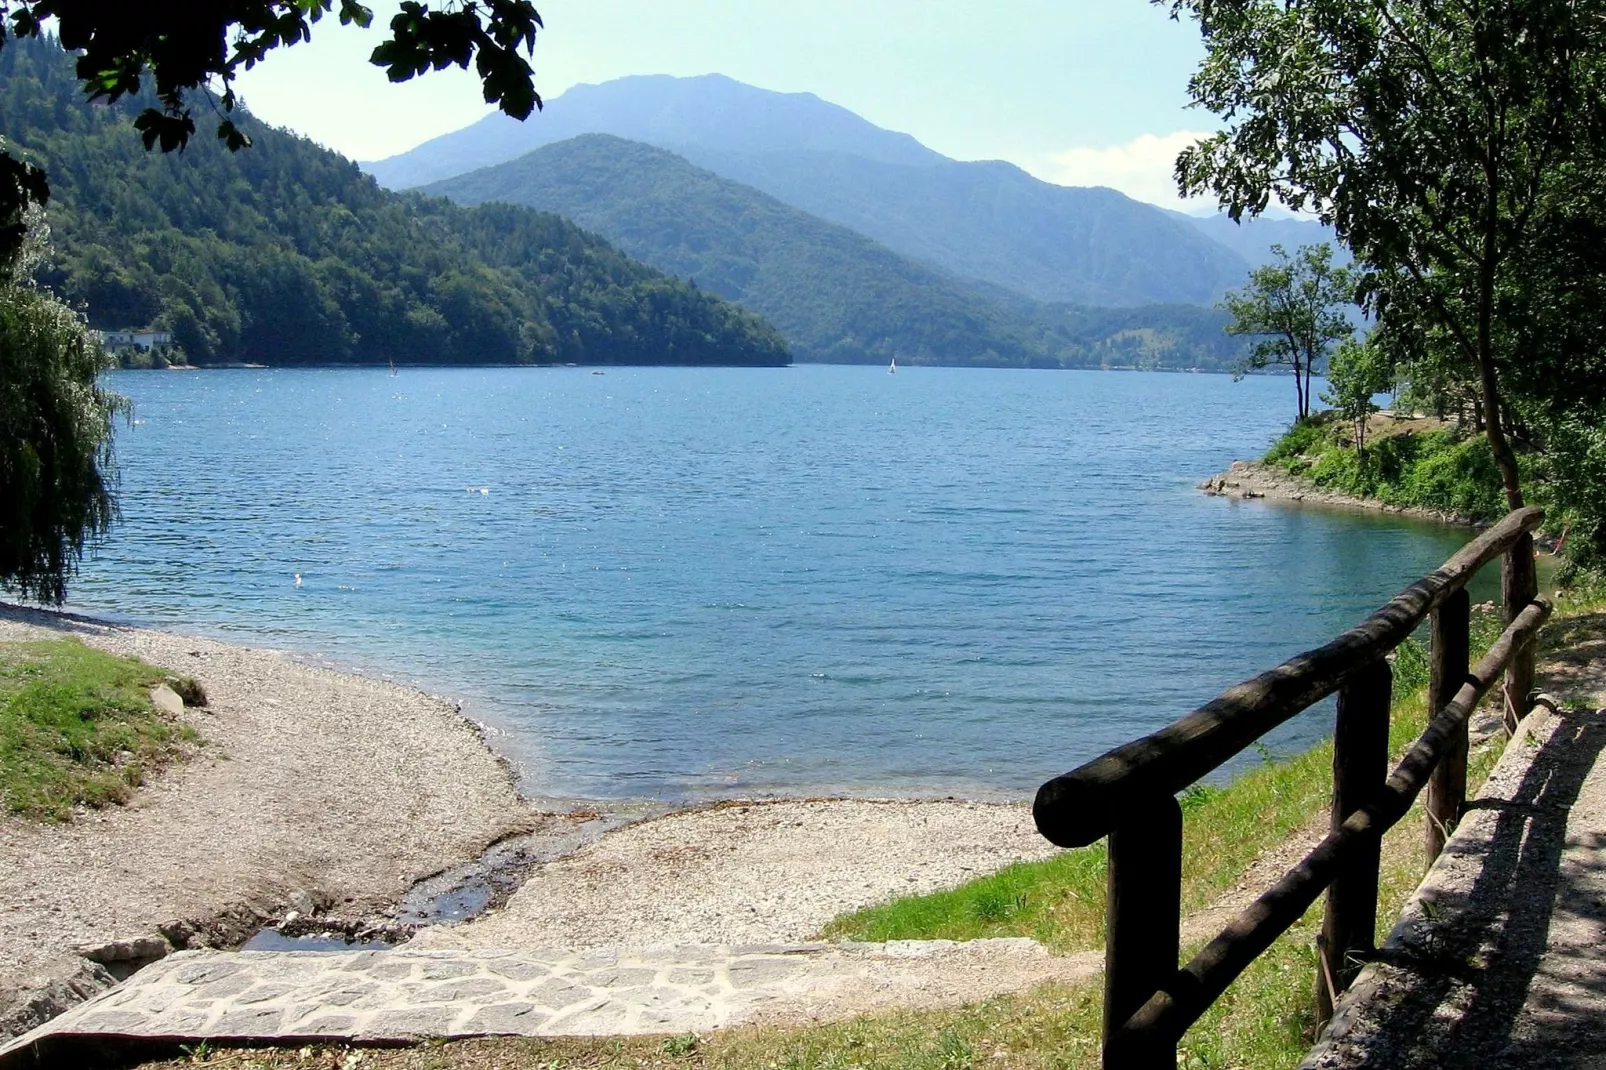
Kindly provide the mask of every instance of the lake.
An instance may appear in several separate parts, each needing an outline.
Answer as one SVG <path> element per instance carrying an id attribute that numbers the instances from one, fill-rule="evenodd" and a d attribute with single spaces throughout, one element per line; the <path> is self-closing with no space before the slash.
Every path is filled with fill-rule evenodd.
<path id="1" fill-rule="evenodd" d="M 460 697 L 541 799 L 691 799 L 781 793 L 1024 797 L 1043 780 L 1186 712 L 1228 686 L 1345 629 L 1465 542 L 1465 532 L 1406 519 L 1209 498 L 1194 485 L 1238 457 L 1258 456 L 1291 416 L 1293 387 L 1285 378 L 1121 373 L 803 366 L 789 369 L 639 369 L 263 370 L 113 374 L 112 386 L 133 398 L 135 424 L 118 428 L 124 520 L 72 587 L 73 608 L 317 657 Z M 1319 715 L 1284 727 L 1275 744 L 1296 748 L 1326 731 Z"/>

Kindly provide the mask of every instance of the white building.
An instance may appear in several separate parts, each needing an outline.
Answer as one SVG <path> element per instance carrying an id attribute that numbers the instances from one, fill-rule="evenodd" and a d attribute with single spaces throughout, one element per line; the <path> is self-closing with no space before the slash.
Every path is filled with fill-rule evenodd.
<path id="1" fill-rule="evenodd" d="M 159 346 L 165 347 L 171 345 L 173 340 L 170 332 L 162 331 L 102 331 L 98 332 L 102 345 L 108 348 L 131 347 L 147 351 Z"/>

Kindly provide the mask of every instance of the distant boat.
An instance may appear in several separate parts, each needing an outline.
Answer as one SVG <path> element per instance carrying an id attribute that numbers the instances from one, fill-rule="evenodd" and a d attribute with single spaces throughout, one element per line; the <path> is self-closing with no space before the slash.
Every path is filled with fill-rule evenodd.
<path id="1" fill-rule="evenodd" d="M 389 360 L 389 374 L 393 377 L 397 376 L 398 372 L 393 360 Z"/>
<path id="2" fill-rule="evenodd" d="M 896 374 L 897 370 L 895 357 L 893 357 L 889 366 L 888 373 L 891 374 Z"/>

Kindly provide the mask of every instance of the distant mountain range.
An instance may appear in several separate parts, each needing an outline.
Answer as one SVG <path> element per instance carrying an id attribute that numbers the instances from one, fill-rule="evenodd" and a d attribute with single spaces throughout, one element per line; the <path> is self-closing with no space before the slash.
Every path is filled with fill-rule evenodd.
<path id="1" fill-rule="evenodd" d="M 1107 312 L 1037 302 L 1004 289 L 957 278 L 914 261 L 852 230 L 820 219 L 749 187 L 696 166 L 665 149 L 595 133 L 542 147 L 515 160 L 422 187 L 420 193 L 445 195 L 463 205 L 515 204 L 560 214 L 599 234 L 637 258 L 750 309 L 777 326 L 800 361 L 930 363 L 1024 367 L 1225 367 L 1238 356 L 1238 343 L 1224 335 L 1225 314 L 1201 307 L 1137 308 Z"/>
<path id="2" fill-rule="evenodd" d="M 784 204 L 845 227 L 931 269 L 997 286 L 1038 301 L 1095 306 L 1134 306 L 1158 303 L 1208 305 L 1241 282 L 1274 240 L 1294 245 L 1327 237 L 1314 222 L 1260 220 L 1241 228 L 1223 218 L 1197 219 L 1143 204 L 1110 189 L 1063 187 L 1039 180 L 1009 163 L 955 161 L 810 94 L 775 93 L 711 74 L 694 78 L 642 76 L 573 88 L 548 103 L 546 110 L 522 125 L 497 114 L 392 158 L 363 166 L 384 185 L 398 189 L 422 186 L 515 159 L 539 147 L 586 134 L 609 134 L 666 149 L 701 167 L 770 195 Z"/>
<path id="3" fill-rule="evenodd" d="M 586 135 L 541 148 L 513 161 L 422 187 L 421 193 L 443 195 L 467 206 L 499 201 L 557 213 L 613 241 L 631 255 L 763 315 L 781 330 L 799 359 L 847 363 L 930 360 L 942 355 L 961 362 L 1024 364 L 1040 350 L 1021 333 L 1017 317 L 947 275 L 911 261 L 849 229 L 820 220 L 753 189 L 697 167 L 669 151 L 607 135 Z"/>

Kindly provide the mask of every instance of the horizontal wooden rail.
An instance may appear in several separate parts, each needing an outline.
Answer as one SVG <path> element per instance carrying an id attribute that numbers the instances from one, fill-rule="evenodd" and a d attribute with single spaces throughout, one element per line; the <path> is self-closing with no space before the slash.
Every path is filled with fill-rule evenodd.
<path id="1" fill-rule="evenodd" d="M 1148 1053 L 1174 1046 L 1188 1029 L 1256 957 L 1299 920 L 1354 855 L 1380 839 L 1384 832 L 1404 817 L 1441 759 L 1456 745 L 1462 728 L 1481 699 L 1493 688 L 1508 665 L 1528 647 L 1553 610 L 1549 600 L 1535 600 L 1519 613 L 1448 704 L 1432 718 L 1426 730 L 1400 761 L 1376 800 L 1351 815 L 1272 888 L 1261 896 L 1107 1039 L 1105 1066 L 1140 1065 Z"/>
<path id="2" fill-rule="evenodd" d="M 1528 508 L 1511 513 L 1457 553 L 1444 566 L 1416 582 L 1358 626 L 1324 646 L 1299 655 L 1273 669 L 1222 693 L 1213 701 L 1151 735 L 1129 743 L 1041 786 L 1032 808 L 1037 828 L 1048 840 L 1062 847 L 1085 847 L 1112 831 L 1121 815 L 1155 797 L 1177 793 L 1218 768 L 1271 729 L 1338 690 L 1350 676 L 1391 652 L 1436 608 L 1465 585 L 1482 566 L 1512 549 L 1543 521 L 1543 510 Z"/>

